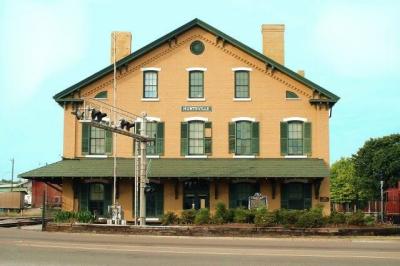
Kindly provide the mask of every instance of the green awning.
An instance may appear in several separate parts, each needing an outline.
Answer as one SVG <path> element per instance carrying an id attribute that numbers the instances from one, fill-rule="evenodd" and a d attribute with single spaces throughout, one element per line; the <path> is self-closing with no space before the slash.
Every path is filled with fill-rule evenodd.
<path id="1" fill-rule="evenodd" d="M 148 178 L 253 178 L 321 178 L 329 176 L 329 169 L 326 163 L 321 159 L 290 159 L 286 158 L 268 159 L 235 159 L 149 159 L 150 167 L 148 174 Z M 74 178 L 72 177 L 94 178 L 113 177 L 113 158 L 101 159 L 91 159 L 83 158 L 81 159 L 65 159 L 55 163 L 20 174 L 19 177 L 31 179 L 42 178 Z M 134 159 L 117 158 L 117 176 L 122 177 L 129 178 L 134 176 Z"/>

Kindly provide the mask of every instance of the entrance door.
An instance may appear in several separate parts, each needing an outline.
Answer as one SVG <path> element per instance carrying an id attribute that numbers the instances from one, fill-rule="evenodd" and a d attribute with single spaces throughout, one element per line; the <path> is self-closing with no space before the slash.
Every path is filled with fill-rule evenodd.
<path id="1" fill-rule="evenodd" d="M 156 218 L 157 217 L 161 217 L 163 214 L 163 207 L 164 189 L 163 184 L 150 183 L 149 185 L 153 188 L 153 192 L 146 193 L 146 217 Z"/>
<path id="2" fill-rule="evenodd" d="M 307 183 L 294 182 L 292 183 L 282 184 L 281 203 L 281 208 L 302 210 L 311 208 L 312 194 L 311 188 L 311 184 Z"/>
<path id="3" fill-rule="evenodd" d="M 209 208 L 209 192 L 210 188 L 209 183 L 208 181 L 188 181 L 184 182 L 184 187 L 183 191 L 184 195 L 183 204 L 183 209 L 195 209 L 197 210 L 203 207 L 205 208 Z"/>

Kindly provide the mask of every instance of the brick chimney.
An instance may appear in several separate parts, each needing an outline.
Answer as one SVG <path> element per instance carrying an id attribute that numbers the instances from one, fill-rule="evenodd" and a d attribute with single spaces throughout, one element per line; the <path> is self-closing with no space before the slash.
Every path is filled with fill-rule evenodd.
<path id="1" fill-rule="evenodd" d="M 115 51 L 116 57 L 116 61 L 117 61 L 125 57 L 130 54 L 131 54 L 131 50 L 132 36 L 130 32 L 118 32 L 114 31 L 111 35 L 111 64 L 115 63 L 114 62 L 114 43 L 116 48 Z M 115 37 L 115 42 L 114 39 L 114 35 Z"/>
<path id="2" fill-rule="evenodd" d="M 281 64 L 284 65 L 284 36 L 285 24 L 262 24 L 263 50 L 264 55 Z"/>

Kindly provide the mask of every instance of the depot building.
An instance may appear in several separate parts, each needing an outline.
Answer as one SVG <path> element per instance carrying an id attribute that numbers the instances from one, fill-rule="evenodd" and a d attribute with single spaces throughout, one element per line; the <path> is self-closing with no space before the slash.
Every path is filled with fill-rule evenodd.
<path id="1" fill-rule="evenodd" d="M 248 207 L 249 196 L 259 193 L 267 197 L 269 209 L 306 209 L 321 204 L 325 213 L 329 213 L 329 120 L 332 108 L 339 97 L 304 77 L 304 71 L 293 71 L 284 66 L 284 25 L 261 25 L 261 35 L 253 38 L 262 39 L 260 53 L 199 19 L 195 19 L 147 45 L 131 52 L 132 42 L 131 32 L 119 32 L 111 50 L 116 50 L 117 70 L 116 106 L 133 114 L 147 113 L 149 121 L 146 126 L 146 134 L 156 139 L 147 145 L 148 175 L 153 192 L 146 194 L 146 217 L 157 218 L 169 210 L 178 213 L 185 209 L 209 208 L 212 212 L 218 202 L 224 202 L 228 208 Z M 58 184 L 62 187 L 62 209 L 71 211 L 88 210 L 100 216 L 106 215 L 108 205 L 112 205 L 113 185 L 113 153 L 117 156 L 117 179 L 116 196 L 124 212 L 125 219 L 132 222 L 134 205 L 134 139 L 80 123 L 71 112 L 85 98 L 92 98 L 111 105 L 113 101 L 113 64 L 110 65 L 55 95 L 53 100 L 63 108 L 64 117 L 63 157 L 61 161 L 21 174 L 20 177 Z M 117 138 L 115 148 L 113 138 Z"/>

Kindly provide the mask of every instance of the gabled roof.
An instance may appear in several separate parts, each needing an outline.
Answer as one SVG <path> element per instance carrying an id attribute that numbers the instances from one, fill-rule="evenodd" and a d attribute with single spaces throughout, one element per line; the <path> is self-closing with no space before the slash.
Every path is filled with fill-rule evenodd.
<path id="1" fill-rule="evenodd" d="M 316 159 L 312 158 L 302 159 L 275 158 L 255 159 L 186 159 L 177 159 L 155 159 L 151 161 L 148 176 L 150 178 L 264 178 L 268 177 L 277 178 L 321 178 L 329 176 L 329 169 L 322 159 Z M 93 159 L 83 158 L 81 159 L 67 159 L 39 168 L 20 174 L 19 177 L 26 178 L 73 178 L 77 177 L 90 178 L 108 178 L 113 176 L 113 158 L 101 159 Z M 132 178 L 134 175 L 134 159 L 120 158 L 117 161 L 117 176 L 124 178 Z"/>
<path id="2" fill-rule="evenodd" d="M 196 18 L 171 32 L 154 41 L 120 60 L 116 63 L 117 68 L 129 63 L 134 60 L 160 46 L 181 34 L 197 26 L 215 35 L 234 46 L 242 50 L 272 67 L 284 73 L 292 78 L 308 87 L 321 93 L 330 99 L 333 106 L 340 98 L 336 95 L 323 88 L 316 84 L 293 71 L 280 64 L 233 38 L 210 25 Z M 63 98 L 80 89 L 113 72 L 113 65 L 110 65 L 70 87 L 56 94 L 53 98 L 59 103 L 67 101 Z"/>

